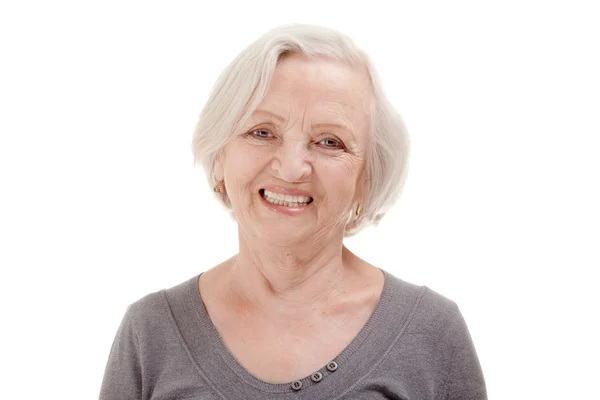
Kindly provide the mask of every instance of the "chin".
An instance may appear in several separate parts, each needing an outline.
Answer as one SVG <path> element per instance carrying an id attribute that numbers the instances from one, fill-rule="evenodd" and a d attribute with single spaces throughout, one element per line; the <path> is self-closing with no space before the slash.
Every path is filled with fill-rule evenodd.
<path id="1" fill-rule="evenodd" d="M 277 223 L 263 223 L 260 227 L 255 225 L 255 230 L 257 237 L 267 240 L 269 244 L 281 245 L 283 246 L 297 244 L 303 244 L 315 234 L 312 224 L 308 224 L 304 227 L 300 226 L 301 224 L 286 223 L 282 221 Z"/>

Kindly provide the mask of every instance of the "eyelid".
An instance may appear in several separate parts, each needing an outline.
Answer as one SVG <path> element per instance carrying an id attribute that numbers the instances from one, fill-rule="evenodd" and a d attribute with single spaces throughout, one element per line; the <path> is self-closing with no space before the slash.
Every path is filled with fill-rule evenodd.
<path id="1" fill-rule="evenodd" d="M 326 141 L 331 141 L 337 143 L 339 145 L 341 145 L 338 140 L 336 140 L 332 138 L 324 138 L 319 141 L 319 143 Z M 326 147 L 330 147 L 332 146 L 328 146 Z"/>
<path id="2" fill-rule="evenodd" d="M 325 146 L 326 148 L 335 149 L 340 149 L 345 150 L 346 148 L 342 140 L 338 138 L 335 136 L 326 136 L 317 141 L 317 143 L 319 143 L 326 140 L 330 140 L 335 142 L 339 145 L 337 147 Z"/>
<path id="3" fill-rule="evenodd" d="M 270 128 L 262 127 L 256 127 L 251 129 L 245 134 L 257 138 L 261 138 L 260 136 L 258 136 L 254 135 L 254 132 L 260 131 L 264 131 L 268 133 L 272 136 L 270 137 L 276 137 Z M 263 139 L 267 139 L 264 137 L 262 137 Z"/>
<path id="4" fill-rule="evenodd" d="M 273 129 L 270 127 L 258 126 L 250 129 L 246 134 L 254 138 L 261 139 L 272 139 L 277 137 L 273 132 Z M 320 138 L 316 141 L 317 145 L 323 141 L 330 140 L 335 142 L 339 145 L 335 147 L 327 146 L 323 146 L 326 148 L 336 150 L 346 150 L 346 147 L 343 141 L 336 136 L 329 133 Z M 252 134 L 257 131 L 264 131 L 269 133 L 270 137 L 262 137 Z"/>

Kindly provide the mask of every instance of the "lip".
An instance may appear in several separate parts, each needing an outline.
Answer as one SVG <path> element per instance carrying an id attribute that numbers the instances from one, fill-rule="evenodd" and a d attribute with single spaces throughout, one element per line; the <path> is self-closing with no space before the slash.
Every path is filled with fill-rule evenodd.
<path id="1" fill-rule="evenodd" d="M 305 206 L 297 207 L 288 207 L 286 206 L 273 204 L 269 202 L 261 195 L 260 192 L 256 194 L 259 198 L 259 201 L 268 209 L 273 212 L 280 213 L 289 216 L 296 216 L 306 212 L 310 209 L 314 202 L 314 197 L 313 201 Z M 285 193 L 281 191 L 278 193 L 286 194 L 302 196 L 311 197 L 307 192 L 298 190 L 292 190 L 288 189 L 288 192 Z M 271 191 L 277 191 L 266 186 L 264 189 Z"/>
<path id="2" fill-rule="evenodd" d="M 313 199 L 314 201 L 314 196 L 310 193 L 302 190 L 290 188 L 287 188 L 275 185 L 269 185 L 271 186 L 267 186 L 260 188 L 263 189 L 268 190 L 268 191 L 286 195 L 300 196 L 309 197 Z"/>

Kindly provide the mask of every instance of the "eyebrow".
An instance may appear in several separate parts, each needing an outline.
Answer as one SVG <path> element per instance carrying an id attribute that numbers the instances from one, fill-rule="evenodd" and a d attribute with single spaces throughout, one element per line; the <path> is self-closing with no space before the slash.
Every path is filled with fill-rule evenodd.
<path id="1" fill-rule="evenodd" d="M 347 144 L 356 143 L 356 139 L 354 130 L 346 123 L 342 122 L 343 123 L 320 123 L 312 124 L 311 127 L 314 131 L 318 128 L 338 129 L 350 135 L 344 139 Z M 332 133 L 334 132 L 329 132 Z"/>
<path id="2" fill-rule="evenodd" d="M 312 129 L 323 128 L 335 128 L 345 130 L 349 132 L 349 133 L 353 133 L 353 131 L 347 124 L 341 123 L 318 123 L 316 124 L 312 124 L 311 127 Z"/>
<path id="3" fill-rule="evenodd" d="M 256 109 L 253 113 L 252 115 L 259 114 L 265 114 L 271 117 L 281 123 L 285 122 L 285 119 L 281 116 L 280 115 L 270 111 L 262 109 Z"/>

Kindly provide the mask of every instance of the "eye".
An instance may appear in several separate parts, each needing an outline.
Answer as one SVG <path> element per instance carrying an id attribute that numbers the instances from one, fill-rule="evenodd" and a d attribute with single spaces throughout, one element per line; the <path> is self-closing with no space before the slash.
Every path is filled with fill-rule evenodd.
<path id="1" fill-rule="evenodd" d="M 339 141 L 329 138 L 326 139 L 324 139 L 319 142 L 317 142 L 321 144 L 328 148 L 336 149 L 337 148 L 343 148 L 343 146 Z"/>
<path id="2" fill-rule="evenodd" d="M 273 136 L 270 132 L 264 129 L 256 129 L 251 131 L 248 133 L 254 137 L 261 138 L 269 138 Z"/>

